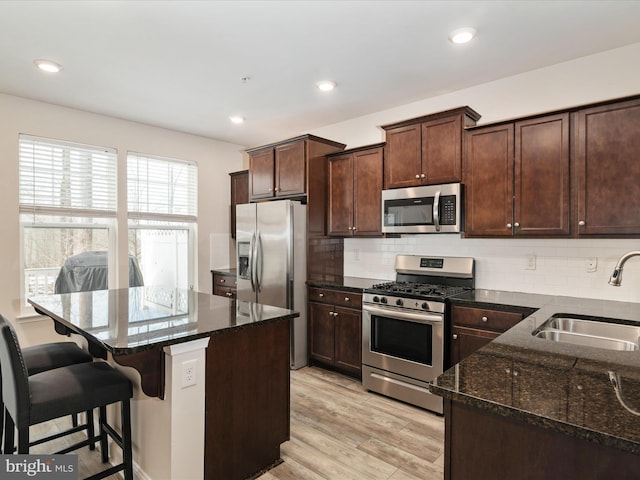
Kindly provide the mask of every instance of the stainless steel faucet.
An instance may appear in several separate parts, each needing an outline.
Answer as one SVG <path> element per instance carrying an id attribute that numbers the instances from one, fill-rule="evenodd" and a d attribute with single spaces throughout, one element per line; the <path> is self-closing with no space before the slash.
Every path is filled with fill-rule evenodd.
<path id="1" fill-rule="evenodd" d="M 640 251 L 638 250 L 636 251 L 631 251 L 626 253 L 620 257 L 616 265 L 608 283 L 613 286 L 621 286 L 623 267 L 627 260 L 632 257 L 636 256 L 640 256 Z"/>

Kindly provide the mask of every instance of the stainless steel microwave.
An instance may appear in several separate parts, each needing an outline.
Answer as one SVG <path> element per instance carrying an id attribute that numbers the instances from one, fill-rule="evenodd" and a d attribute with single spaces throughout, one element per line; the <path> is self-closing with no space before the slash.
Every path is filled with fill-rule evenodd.
<path id="1" fill-rule="evenodd" d="M 387 190 L 382 190 L 382 233 L 458 233 L 464 230 L 462 186 L 459 182 L 450 184 L 433 185 Z"/>

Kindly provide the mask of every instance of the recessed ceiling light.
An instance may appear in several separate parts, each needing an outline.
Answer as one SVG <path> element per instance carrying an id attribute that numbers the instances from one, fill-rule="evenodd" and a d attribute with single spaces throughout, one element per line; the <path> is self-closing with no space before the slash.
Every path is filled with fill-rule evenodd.
<path id="1" fill-rule="evenodd" d="M 455 30 L 451 32 L 449 36 L 449 40 L 453 43 L 458 44 L 463 44 L 467 43 L 473 39 L 477 33 L 476 30 L 470 27 L 460 28 Z"/>
<path id="2" fill-rule="evenodd" d="M 35 60 L 34 63 L 38 68 L 46 72 L 53 73 L 57 73 L 62 69 L 62 65 L 52 61 L 46 60 Z"/>
<path id="3" fill-rule="evenodd" d="M 335 82 L 331 81 L 321 81 L 316 83 L 317 88 L 325 92 L 333 90 L 335 88 L 337 84 Z"/>
<path id="4" fill-rule="evenodd" d="M 240 124 L 244 123 L 244 117 L 240 116 L 233 116 L 229 117 L 232 123 L 236 124 Z"/>

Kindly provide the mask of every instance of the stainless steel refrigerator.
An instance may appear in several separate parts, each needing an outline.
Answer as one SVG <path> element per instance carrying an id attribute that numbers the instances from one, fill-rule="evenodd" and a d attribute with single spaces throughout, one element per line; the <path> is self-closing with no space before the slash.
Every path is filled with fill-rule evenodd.
<path id="1" fill-rule="evenodd" d="M 305 290 L 306 274 L 306 205 L 290 200 L 282 200 L 236 205 L 237 298 L 241 301 L 248 301 L 290 309 L 299 312 L 300 316 L 293 320 L 291 331 L 291 343 L 290 348 L 291 368 L 297 369 L 307 365 L 307 340 Z"/>

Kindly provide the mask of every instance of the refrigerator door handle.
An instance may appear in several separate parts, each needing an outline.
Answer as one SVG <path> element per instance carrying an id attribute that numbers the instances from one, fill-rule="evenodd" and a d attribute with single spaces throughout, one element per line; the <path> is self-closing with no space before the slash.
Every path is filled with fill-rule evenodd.
<path id="1" fill-rule="evenodd" d="M 261 283 L 263 267 L 263 256 L 261 235 L 259 230 L 256 235 L 256 262 L 255 260 L 256 266 L 256 291 L 259 293 L 261 290 Z"/>
<path id="2" fill-rule="evenodd" d="M 252 291 L 255 292 L 256 290 L 255 279 L 254 274 L 255 276 L 255 265 L 254 267 L 255 259 L 255 240 L 256 238 L 255 233 L 252 233 L 249 250 L 250 254 L 249 261 L 249 276 L 251 284 Z"/>

